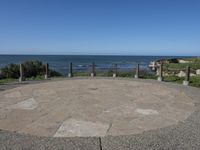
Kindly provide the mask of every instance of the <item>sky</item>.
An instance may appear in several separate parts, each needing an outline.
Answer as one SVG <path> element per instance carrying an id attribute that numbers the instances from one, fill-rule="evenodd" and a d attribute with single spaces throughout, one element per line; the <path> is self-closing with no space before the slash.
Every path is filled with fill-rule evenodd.
<path id="1" fill-rule="evenodd" d="M 200 0 L 0 0 L 0 54 L 53 54 L 62 55 L 73 54 L 77 55 L 81 54 L 86 55 L 162 55 L 200 56 Z"/>

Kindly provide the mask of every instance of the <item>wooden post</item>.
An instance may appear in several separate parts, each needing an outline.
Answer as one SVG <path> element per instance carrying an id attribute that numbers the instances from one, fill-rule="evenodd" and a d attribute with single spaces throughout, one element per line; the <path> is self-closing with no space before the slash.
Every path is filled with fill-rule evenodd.
<path id="1" fill-rule="evenodd" d="M 96 76 L 95 71 L 95 63 L 93 61 L 92 66 L 91 77 L 92 77 Z"/>
<path id="2" fill-rule="evenodd" d="M 137 64 L 136 71 L 136 73 L 134 77 L 137 78 L 139 78 L 139 64 Z"/>
<path id="3" fill-rule="evenodd" d="M 190 67 L 188 65 L 186 68 L 185 80 L 183 81 L 183 85 L 189 85 L 189 84 L 190 80 L 189 82 L 190 78 Z"/>
<path id="4" fill-rule="evenodd" d="M 163 81 L 163 63 L 161 62 L 159 69 L 159 76 L 157 80 L 159 81 Z"/>
<path id="5" fill-rule="evenodd" d="M 71 61 L 69 65 L 69 70 L 68 77 L 73 77 L 73 66 Z"/>
<path id="6" fill-rule="evenodd" d="M 49 66 L 48 62 L 45 66 L 45 79 L 48 79 L 49 75 L 48 77 L 49 73 Z"/>
<path id="7" fill-rule="evenodd" d="M 113 69 L 113 77 L 117 77 L 117 64 L 114 64 Z"/>
<path id="8" fill-rule="evenodd" d="M 23 67 L 21 63 L 20 65 L 20 73 L 19 82 L 21 82 L 25 80 L 24 78 Z"/>

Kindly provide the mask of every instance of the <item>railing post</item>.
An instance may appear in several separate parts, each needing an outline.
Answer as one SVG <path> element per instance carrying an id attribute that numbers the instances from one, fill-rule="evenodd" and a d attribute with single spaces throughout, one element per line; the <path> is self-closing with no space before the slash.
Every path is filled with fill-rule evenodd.
<path id="1" fill-rule="evenodd" d="M 25 80 L 24 76 L 23 67 L 21 63 L 20 65 L 20 73 L 19 82 L 21 82 Z"/>
<path id="2" fill-rule="evenodd" d="M 188 65 L 186 68 L 185 80 L 183 81 L 183 85 L 189 85 L 189 84 L 190 80 L 189 82 L 190 78 L 190 67 Z"/>
<path id="3" fill-rule="evenodd" d="M 134 77 L 137 78 L 139 78 L 139 64 L 137 64 L 136 71 L 136 73 Z"/>
<path id="4" fill-rule="evenodd" d="M 73 66 L 71 61 L 69 64 L 69 70 L 68 77 L 73 77 Z"/>
<path id="5" fill-rule="evenodd" d="M 93 61 L 92 66 L 91 77 L 92 77 L 96 76 L 95 71 L 95 63 Z"/>
<path id="6" fill-rule="evenodd" d="M 113 77 L 117 77 L 117 64 L 114 64 L 113 68 L 114 66 L 113 70 L 114 69 L 113 73 Z"/>
<path id="7" fill-rule="evenodd" d="M 48 62 L 45 66 L 45 79 L 48 79 L 49 75 L 49 66 Z"/>
<path id="8" fill-rule="evenodd" d="M 157 80 L 159 81 L 163 81 L 163 64 L 162 61 L 159 67 L 159 76 Z"/>

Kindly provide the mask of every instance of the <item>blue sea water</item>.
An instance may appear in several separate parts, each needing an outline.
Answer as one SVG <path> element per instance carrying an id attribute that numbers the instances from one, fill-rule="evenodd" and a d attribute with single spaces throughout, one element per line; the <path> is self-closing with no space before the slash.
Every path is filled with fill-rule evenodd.
<path id="1" fill-rule="evenodd" d="M 150 62 L 158 59 L 175 58 L 180 57 L 182 56 L 112 56 L 104 55 L 106 56 L 100 55 L 0 55 L 0 68 L 12 63 L 16 63 L 18 64 L 28 60 L 39 60 L 43 62 L 44 63 L 49 63 L 49 67 L 54 70 L 61 72 L 61 73 L 66 75 L 68 71 L 68 67 L 70 62 L 72 62 L 75 70 L 83 71 L 88 70 L 89 67 L 92 62 L 95 62 L 97 69 L 104 70 L 111 68 L 113 64 L 117 64 L 119 68 L 124 69 L 129 69 L 134 68 L 135 65 L 139 63 L 142 68 L 148 69 L 148 66 Z"/>

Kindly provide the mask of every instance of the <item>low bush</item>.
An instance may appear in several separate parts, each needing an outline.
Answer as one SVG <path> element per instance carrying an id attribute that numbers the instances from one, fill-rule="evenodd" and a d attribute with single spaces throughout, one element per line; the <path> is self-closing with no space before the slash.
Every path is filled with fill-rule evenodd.
<path id="1" fill-rule="evenodd" d="M 37 60 L 33 61 L 27 61 L 22 64 L 24 73 L 24 76 L 27 78 L 36 78 L 38 76 L 44 76 L 45 72 L 45 65 L 40 61 Z M 18 64 L 10 64 L 6 66 L 1 69 L 0 78 L 0 79 L 11 78 L 15 79 L 19 78 L 20 74 L 19 68 L 20 70 L 20 68 Z M 58 76 L 62 76 L 62 74 L 56 71 L 49 69 L 49 75 L 53 77 Z"/>
<path id="2" fill-rule="evenodd" d="M 194 76 L 190 78 L 190 84 L 191 86 L 200 87 L 200 76 Z"/>
<path id="3" fill-rule="evenodd" d="M 2 79 L 7 78 L 15 78 L 15 79 L 19 77 L 20 72 L 19 71 L 19 65 L 15 64 L 11 64 L 9 65 L 8 65 L 1 69 L 1 75 Z"/>
<path id="4" fill-rule="evenodd" d="M 184 77 L 180 77 L 176 76 L 172 75 L 174 76 L 166 76 L 164 77 L 164 81 L 169 82 L 171 82 L 182 83 L 184 79 Z"/>

